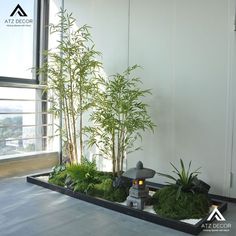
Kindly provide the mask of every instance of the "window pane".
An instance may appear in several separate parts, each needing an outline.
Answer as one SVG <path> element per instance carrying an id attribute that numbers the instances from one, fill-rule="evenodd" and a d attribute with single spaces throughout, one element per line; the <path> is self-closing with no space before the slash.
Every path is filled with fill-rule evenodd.
<path id="1" fill-rule="evenodd" d="M 35 4 L 36 1 L 32 0 L 0 0 L 0 30 L 1 34 L 0 41 L 0 50 L 1 54 L 0 61 L 0 76 L 9 77 L 21 78 L 28 79 L 33 79 L 31 69 L 34 65 L 34 60 L 33 56 L 34 52 L 34 40 L 35 24 L 36 20 L 34 12 Z"/>
<path id="2" fill-rule="evenodd" d="M 47 137 L 42 137 L 48 133 L 43 131 L 48 127 L 47 123 L 42 123 L 44 119 L 43 117 L 48 115 L 46 113 L 42 112 L 41 108 L 42 106 L 42 102 L 46 102 L 38 99 L 38 93 L 41 92 L 35 89 L 10 88 L 0 87 L 0 158 L 5 155 L 20 154 L 27 152 L 38 151 L 45 150 L 46 147 Z"/>

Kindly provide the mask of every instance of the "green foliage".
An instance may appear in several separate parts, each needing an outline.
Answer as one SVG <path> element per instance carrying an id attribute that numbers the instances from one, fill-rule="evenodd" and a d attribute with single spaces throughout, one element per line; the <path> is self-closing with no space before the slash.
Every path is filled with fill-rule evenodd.
<path id="1" fill-rule="evenodd" d="M 50 110 L 54 116 L 63 118 L 63 126 L 59 127 L 64 143 L 64 155 L 68 155 L 71 163 L 76 163 L 82 158 L 83 152 L 83 115 L 92 105 L 92 99 L 94 91 L 96 88 L 96 77 L 102 65 L 97 59 L 97 56 L 100 56 L 100 52 L 96 51 L 89 31 L 91 27 L 84 25 L 79 28 L 76 25 L 76 20 L 69 14 L 65 11 L 58 12 L 59 20 L 59 24 L 50 24 L 50 34 L 56 34 L 63 35 L 63 38 L 59 41 L 57 47 L 54 49 L 50 49 L 44 53 L 47 58 L 38 72 L 44 77 L 47 78 L 46 89 L 51 105 L 51 109 Z M 78 154 L 77 148 L 77 143 L 79 143 L 80 154 Z M 77 126 L 79 123 L 79 129 Z"/>
<path id="2" fill-rule="evenodd" d="M 94 188 L 94 184 L 98 182 L 96 166 L 96 164 L 94 161 L 92 162 L 87 161 L 89 160 L 83 159 L 81 164 L 72 164 L 67 167 L 67 173 L 72 182 L 72 186 L 74 191 L 78 191 L 84 193 L 88 193 Z"/>
<path id="3" fill-rule="evenodd" d="M 52 172 L 50 174 L 49 178 L 51 178 L 56 175 L 65 170 L 66 170 L 66 166 L 63 164 L 61 165 L 57 165 L 52 168 Z"/>
<path id="4" fill-rule="evenodd" d="M 118 202 L 122 202 L 126 200 L 127 196 L 127 194 L 124 188 L 114 188 L 113 185 L 113 181 L 111 178 L 107 177 L 105 178 L 107 179 L 103 179 L 101 183 L 97 184 L 94 185 L 93 195 L 107 200 Z"/>
<path id="5" fill-rule="evenodd" d="M 106 172 L 97 172 L 95 161 L 91 162 L 85 159 L 83 159 L 81 164 L 59 165 L 55 167 L 50 175 L 49 182 L 57 185 L 70 188 L 74 191 L 83 193 L 108 200 L 113 201 L 122 202 L 126 200 L 128 190 L 124 187 L 113 187 L 113 177 L 112 173 Z"/>
<path id="6" fill-rule="evenodd" d="M 209 200 L 207 194 L 187 192 L 181 191 L 177 200 L 176 197 L 178 190 L 177 186 L 168 186 L 163 188 L 159 190 L 154 194 L 153 199 L 154 204 L 153 207 L 156 213 L 160 216 L 178 220 L 185 219 L 193 218 L 197 219 L 205 217 L 208 213 L 210 204 L 209 205 Z"/>
<path id="7" fill-rule="evenodd" d="M 199 168 L 192 172 L 190 172 L 191 164 L 191 160 L 189 163 L 187 171 L 185 167 L 185 166 L 182 160 L 183 159 L 180 159 L 181 169 L 179 170 L 171 163 L 170 163 L 174 169 L 172 172 L 177 175 L 177 178 L 167 174 L 159 173 L 158 174 L 165 177 L 175 181 L 175 183 L 169 183 L 172 185 L 176 185 L 178 190 L 177 189 L 176 198 L 178 199 L 181 193 L 181 191 L 190 191 L 194 193 L 194 188 L 195 184 L 194 183 L 197 176 L 200 172 L 197 170 L 201 169 Z"/>
<path id="8" fill-rule="evenodd" d="M 106 81 L 100 78 L 100 83 L 103 87 L 103 90 L 98 91 L 95 97 L 95 111 L 91 114 L 91 119 L 96 126 L 86 129 L 91 135 L 89 142 L 90 146 L 96 145 L 99 149 L 100 153 L 106 158 L 112 159 L 113 169 L 113 174 L 117 173 L 119 175 L 123 170 L 123 162 L 127 153 L 140 149 L 140 147 L 136 147 L 135 144 L 137 140 L 142 138 L 140 131 L 144 131 L 148 129 L 153 131 L 155 126 L 150 117 L 147 110 L 147 105 L 141 100 L 146 96 L 150 94 L 150 90 L 142 90 L 139 85 L 141 84 L 141 79 L 137 77 L 131 77 L 131 73 L 139 66 L 135 65 L 129 68 L 121 74 L 118 73 L 114 75 L 108 80 Z"/>
<path id="9" fill-rule="evenodd" d="M 126 199 L 128 195 L 126 190 L 123 188 L 119 188 L 115 189 L 112 193 L 112 197 L 111 201 L 120 202 L 124 202 Z"/>
<path id="10" fill-rule="evenodd" d="M 65 181 L 67 177 L 67 172 L 65 171 L 63 171 L 55 175 L 49 179 L 49 183 L 50 183 L 64 187 L 65 185 Z"/>
<path id="11" fill-rule="evenodd" d="M 99 197 L 107 199 L 107 195 L 111 192 L 112 192 L 113 188 L 112 183 L 112 179 L 108 178 L 101 180 L 101 183 L 95 184 L 94 189 L 93 195 L 95 195 Z"/>
<path id="12" fill-rule="evenodd" d="M 54 167 L 53 167 L 52 171 L 49 176 L 49 182 L 56 185 L 63 186 L 64 188 L 65 184 L 65 181 L 67 177 L 66 165 L 65 167 L 65 165 L 58 165 Z"/>

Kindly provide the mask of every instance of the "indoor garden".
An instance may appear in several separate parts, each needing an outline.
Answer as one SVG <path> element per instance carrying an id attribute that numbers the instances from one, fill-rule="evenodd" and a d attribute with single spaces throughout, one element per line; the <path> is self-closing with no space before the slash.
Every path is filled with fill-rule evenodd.
<path id="1" fill-rule="evenodd" d="M 125 169 L 125 163 L 130 153 L 140 150 L 143 132 L 155 132 L 156 126 L 149 113 L 148 105 L 145 101 L 152 94 L 150 89 L 143 89 L 142 79 L 135 76 L 136 70 L 142 69 L 137 65 L 131 66 L 123 71 L 107 77 L 102 76 L 103 66 L 101 59 L 101 52 L 97 51 L 91 35 L 89 26 L 85 25 L 75 30 L 76 20 L 64 10 L 58 14 L 60 21 L 57 25 L 50 25 L 50 34 L 63 35 L 56 48 L 45 51 L 47 60 L 37 72 L 48 78 L 45 91 L 52 105 L 50 111 L 55 117 L 61 121 L 58 131 L 63 143 L 62 152 L 62 162 L 53 168 L 51 173 L 36 176 L 36 178 L 54 187 L 47 187 L 60 192 L 67 193 L 72 197 L 74 193 L 78 198 L 144 219 L 187 232 L 200 233 L 199 222 L 203 222 L 216 205 L 221 211 L 225 210 L 225 205 L 211 200 L 208 193 L 210 186 L 198 178 L 199 169 L 192 170 L 190 161 L 188 165 L 180 158 L 180 168 L 171 163 L 174 175 L 160 173 L 159 170 L 145 168 L 142 162 L 138 162 L 135 168 Z M 154 186 L 145 180 L 151 178 L 155 175 L 171 180 L 161 187 Z M 111 170 L 106 172 L 97 168 L 97 156 L 111 161 Z M 89 149 L 93 153 L 92 158 L 87 154 Z M 37 180 L 29 178 L 29 182 L 37 183 Z"/>

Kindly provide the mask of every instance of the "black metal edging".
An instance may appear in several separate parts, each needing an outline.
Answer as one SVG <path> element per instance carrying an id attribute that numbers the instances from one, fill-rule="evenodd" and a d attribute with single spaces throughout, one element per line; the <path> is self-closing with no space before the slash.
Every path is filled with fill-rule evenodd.
<path id="1" fill-rule="evenodd" d="M 190 234 L 197 235 L 202 231 L 201 225 L 206 222 L 207 217 L 203 219 L 195 225 L 193 225 L 183 222 L 166 218 L 161 217 L 148 212 L 142 211 L 132 208 L 116 203 L 108 201 L 103 199 L 90 196 L 80 193 L 72 191 L 63 187 L 57 186 L 53 184 L 37 179 L 37 177 L 42 176 L 46 176 L 50 173 L 42 173 L 44 174 L 39 174 L 32 176 L 27 176 L 27 182 L 38 185 L 45 188 L 70 196 L 74 198 L 82 200 L 99 206 L 131 216 L 137 218 L 154 223 L 164 226 Z M 227 203 L 215 201 L 215 202 L 220 203 L 219 210 L 222 214 L 227 208 Z"/>

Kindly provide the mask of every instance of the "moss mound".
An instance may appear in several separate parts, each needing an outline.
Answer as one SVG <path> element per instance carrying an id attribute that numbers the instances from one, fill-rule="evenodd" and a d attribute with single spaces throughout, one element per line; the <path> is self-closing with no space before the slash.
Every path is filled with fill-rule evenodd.
<path id="1" fill-rule="evenodd" d="M 176 199 L 178 188 L 175 186 L 168 186 L 161 189 L 154 194 L 153 199 L 153 203 L 154 201 L 153 207 L 156 213 L 160 216 L 178 220 L 185 219 L 196 218 L 196 219 L 204 217 L 208 214 L 209 210 L 210 203 L 207 194 L 187 192 L 181 191 L 178 199 Z"/>

